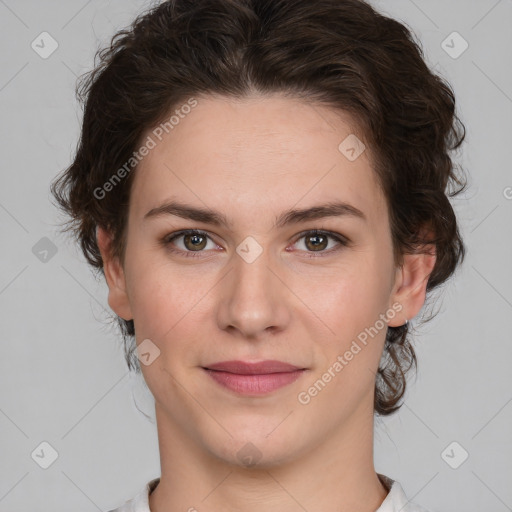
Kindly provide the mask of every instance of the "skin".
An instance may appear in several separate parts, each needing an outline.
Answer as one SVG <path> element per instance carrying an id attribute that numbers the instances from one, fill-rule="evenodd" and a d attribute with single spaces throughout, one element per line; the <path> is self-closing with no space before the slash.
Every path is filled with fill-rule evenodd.
<path id="1" fill-rule="evenodd" d="M 97 233 L 109 291 L 108 304 L 121 318 L 134 320 L 137 344 L 148 338 L 161 352 L 150 365 L 140 365 L 146 382 L 155 399 L 162 479 L 150 498 L 151 512 L 168 512 L 181 510 L 265 512 L 328 511 L 375 512 L 388 493 L 375 472 L 373 457 L 373 401 L 375 377 L 384 346 L 386 328 L 382 328 L 307 405 L 298 402 L 298 394 L 313 385 L 362 332 L 398 303 L 402 309 L 386 324 L 397 327 L 417 314 L 424 303 L 427 278 L 435 262 L 435 253 L 406 255 L 402 268 L 394 265 L 387 205 L 372 168 L 369 148 L 351 162 L 337 148 L 347 135 L 357 133 L 348 114 L 275 94 L 235 100 L 216 96 L 196 96 L 198 103 L 150 152 L 136 169 L 129 209 L 127 245 L 124 265 L 110 255 L 110 234 L 99 227 Z M 257 361 L 274 358 L 307 369 L 295 382 L 261 397 L 240 395 L 221 387 L 200 367 L 230 359 Z M 280 228 L 273 227 L 277 215 L 292 208 L 304 208 L 336 200 L 345 201 L 363 211 L 366 221 L 349 215 L 305 221 Z M 144 220 L 145 213 L 170 198 L 223 213 L 232 224 L 229 228 L 167 215 Z M 193 258 L 170 252 L 170 247 L 192 253 L 195 245 L 182 236 L 166 247 L 159 240 L 182 229 L 198 229 L 208 232 L 207 244 Z M 346 247 L 331 238 L 322 239 L 320 253 L 314 249 L 308 229 L 332 231 L 350 239 Z M 250 235 L 264 251 L 249 264 L 235 250 Z M 237 454 L 249 441 L 260 459 L 248 468 Z"/>

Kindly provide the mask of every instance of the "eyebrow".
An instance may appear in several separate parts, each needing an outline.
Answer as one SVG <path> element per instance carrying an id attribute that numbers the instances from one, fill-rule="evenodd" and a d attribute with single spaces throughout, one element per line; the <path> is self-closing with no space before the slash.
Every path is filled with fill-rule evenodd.
<path id="1" fill-rule="evenodd" d="M 329 217 L 349 216 L 366 221 L 367 219 L 364 213 L 359 209 L 345 202 L 330 202 L 328 203 L 314 206 L 302 209 L 292 209 L 284 212 L 276 219 L 274 227 L 281 228 L 285 226 L 302 222 Z M 198 222 L 210 224 L 217 226 L 224 226 L 230 228 L 231 224 L 224 214 L 210 209 L 193 206 L 177 201 L 168 201 L 150 210 L 144 215 L 144 220 L 159 217 L 165 215 L 172 215 Z"/>

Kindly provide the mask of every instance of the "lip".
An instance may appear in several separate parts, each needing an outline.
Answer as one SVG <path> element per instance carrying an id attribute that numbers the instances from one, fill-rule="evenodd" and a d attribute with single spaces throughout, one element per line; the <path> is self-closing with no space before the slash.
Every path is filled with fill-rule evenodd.
<path id="1" fill-rule="evenodd" d="M 267 360 L 262 362 L 254 363 L 239 361 L 228 361 L 212 364 L 203 368 L 212 379 L 223 387 L 242 395 L 251 395 L 255 396 L 269 393 L 290 384 L 299 378 L 307 370 L 284 362 L 273 360 Z"/>
<path id="2" fill-rule="evenodd" d="M 291 364 L 275 360 L 267 360 L 259 362 L 250 362 L 235 360 L 225 361 L 208 365 L 205 369 L 220 371 L 242 375 L 255 375 L 279 373 L 286 373 L 304 369 Z"/>

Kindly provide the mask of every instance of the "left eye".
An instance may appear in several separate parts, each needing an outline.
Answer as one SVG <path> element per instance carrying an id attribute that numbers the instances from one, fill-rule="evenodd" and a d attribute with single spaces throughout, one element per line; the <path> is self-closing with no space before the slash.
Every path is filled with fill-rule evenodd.
<path id="1" fill-rule="evenodd" d="M 206 232 L 198 230 L 184 230 L 164 237 L 162 242 L 171 252 L 180 253 L 188 257 L 196 257 L 200 255 L 193 254 L 203 252 L 207 245 L 207 240 L 211 240 Z M 325 231 L 317 230 L 311 230 L 300 234 L 296 239 L 295 244 L 300 240 L 305 239 L 306 253 L 320 253 L 320 255 L 328 254 L 334 252 L 340 248 L 325 250 L 328 246 L 328 240 L 331 239 L 338 243 L 341 247 L 348 245 L 348 240 L 341 235 Z M 174 249 L 173 245 L 177 239 L 182 239 L 183 243 L 183 248 Z M 318 257 L 311 255 L 310 257 Z M 212 242 L 215 247 L 216 244 Z"/>
<path id="2" fill-rule="evenodd" d="M 344 246 L 348 245 L 348 241 L 343 236 L 329 232 L 317 230 L 313 230 L 301 235 L 297 240 L 305 239 L 306 252 L 320 252 L 322 256 L 326 253 L 331 253 L 339 249 L 333 249 L 325 250 L 328 245 L 328 240 L 331 239 L 335 241 L 339 245 Z M 317 256 L 308 256 L 312 258 Z"/>
<path id="3" fill-rule="evenodd" d="M 202 252 L 206 245 L 206 240 L 210 238 L 205 232 L 196 230 L 185 230 L 168 236 L 163 239 L 164 245 L 168 245 L 171 252 L 182 253 L 188 257 L 195 257 L 194 252 Z M 176 249 L 172 247 L 172 243 L 176 240 L 182 238 L 185 245 L 183 249 Z"/>

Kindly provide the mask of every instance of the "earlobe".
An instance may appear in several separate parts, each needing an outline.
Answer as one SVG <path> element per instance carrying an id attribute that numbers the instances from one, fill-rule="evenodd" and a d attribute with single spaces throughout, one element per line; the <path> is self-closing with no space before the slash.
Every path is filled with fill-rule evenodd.
<path id="1" fill-rule="evenodd" d="M 403 255 L 403 266 L 398 270 L 399 274 L 396 281 L 395 290 L 391 298 L 392 303 L 398 302 L 402 307 L 400 314 L 388 322 L 388 326 L 397 327 L 402 325 L 416 316 L 421 309 L 425 301 L 426 295 L 426 289 L 429 277 L 434 267 L 436 259 L 435 246 L 429 246 L 430 251 L 423 253 L 407 254 Z"/>
<path id="2" fill-rule="evenodd" d="M 124 270 L 118 258 L 113 257 L 111 248 L 112 238 L 111 234 L 106 230 L 98 226 L 96 232 L 97 243 L 103 260 L 103 268 L 107 285 L 109 289 L 108 299 L 108 303 L 111 308 L 117 315 L 126 320 L 129 320 L 133 318 L 126 287 L 126 283 Z"/>

